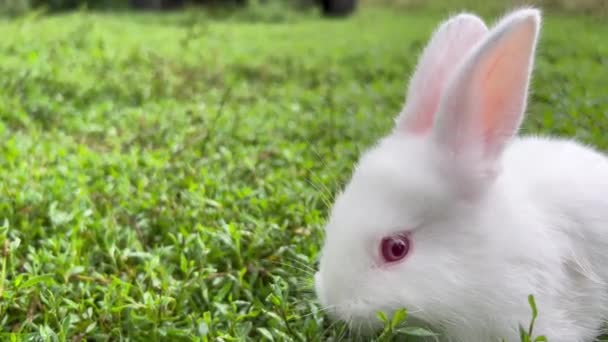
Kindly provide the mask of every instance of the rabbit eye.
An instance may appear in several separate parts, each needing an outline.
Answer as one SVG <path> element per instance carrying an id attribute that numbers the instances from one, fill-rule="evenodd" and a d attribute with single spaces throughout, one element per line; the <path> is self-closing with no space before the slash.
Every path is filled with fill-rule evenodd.
<path id="1" fill-rule="evenodd" d="M 395 262 L 400 260 L 404 258 L 409 252 L 411 243 L 408 234 L 401 234 L 397 235 L 383 238 L 380 247 L 382 256 L 385 262 Z"/>

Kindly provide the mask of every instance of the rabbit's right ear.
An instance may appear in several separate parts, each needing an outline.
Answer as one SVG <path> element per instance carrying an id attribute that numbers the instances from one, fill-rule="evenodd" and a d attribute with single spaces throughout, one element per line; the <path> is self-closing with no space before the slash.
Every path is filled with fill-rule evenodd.
<path id="1" fill-rule="evenodd" d="M 463 13 L 452 17 L 441 24 L 434 33 L 430 41 L 423 51 L 415 71 L 409 83 L 405 106 L 397 119 L 397 129 L 416 134 L 428 133 L 434 122 L 434 115 L 438 108 L 439 100 L 447 79 L 458 66 L 465 56 L 488 32 L 488 28 L 480 18 L 471 14 Z"/>

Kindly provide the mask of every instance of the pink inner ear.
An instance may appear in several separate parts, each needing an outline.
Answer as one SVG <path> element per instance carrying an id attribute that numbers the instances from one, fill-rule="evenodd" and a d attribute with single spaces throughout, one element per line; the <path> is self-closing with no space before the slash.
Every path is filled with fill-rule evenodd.
<path id="1" fill-rule="evenodd" d="M 405 130 L 413 134 L 421 135 L 428 131 L 431 127 L 433 123 L 432 115 L 428 112 L 426 113 L 418 114 L 418 120 L 413 121 L 406 124 Z"/>
<path id="2" fill-rule="evenodd" d="M 531 50 L 522 45 L 521 40 L 514 39 L 507 44 L 499 47 L 496 52 L 486 62 L 488 66 L 480 76 L 481 80 L 478 86 L 480 90 L 479 94 L 483 94 L 481 99 L 481 118 L 483 130 L 483 138 L 486 144 L 486 154 L 490 156 L 499 154 L 503 147 L 505 142 L 514 135 L 521 123 L 526 105 Z"/>
<path id="3" fill-rule="evenodd" d="M 410 90 L 421 94 L 416 97 L 412 96 L 403 112 L 407 119 L 403 120 L 403 129 L 412 134 L 421 135 L 429 133 L 434 123 L 435 114 L 438 109 L 442 91 L 451 69 L 446 64 L 452 65 L 452 62 L 445 61 L 446 56 L 441 56 L 444 58 L 439 60 L 433 71 L 428 71 L 427 79 L 414 83 L 421 88 Z M 453 51 L 458 52 L 463 56 L 465 51 Z"/>
<path id="4" fill-rule="evenodd" d="M 398 124 L 398 128 L 410 133 L 418 135 L 429 133 L 435 122 L 435 115 L 438 109 L 441 97 L 448 79 L 456 69 L 467 54 L 483 37 L 487 32 L 486 26 L 479 18 L 465 14 L 454 17 L 443 24 L 435 33 L 431 41 L 424 51 L 410 83 L 405 107 L 402 112 Z"/>
<path id="5" fill-rule="evenodd" d="M 438 99 L 440 95 L 440 90 L 438 85 L 434 85 L 427 90 L 428 96 L 423 99 L 424 103 L 420 103 L 417 113 L 411 115 L 411 120 L 404 120 L 404 129 L 412 134 L 421 135 L 427 132 L 432 128 L 434 121 L 434 115 L 438 107 L 438 101 L 433 101 L 434 99 Z"/>
<path id="6" fill-rule="evenodd" d="M 492 160 L 500 155 L 508 142 L 515 134 L 521 123 L 526 106 L 529 79 L 533 61 L 539 22 L 533 11 L 532 14 L 525 13 L 512 17 L 500 24 L 488 38 L 465 63 L 452 80 L 444 95 L 443 101 L 440 105 L 441 116 L 436 135 L 442 145 L 448 147 L 452 152 L 480 154 L 487 160 Z"/>

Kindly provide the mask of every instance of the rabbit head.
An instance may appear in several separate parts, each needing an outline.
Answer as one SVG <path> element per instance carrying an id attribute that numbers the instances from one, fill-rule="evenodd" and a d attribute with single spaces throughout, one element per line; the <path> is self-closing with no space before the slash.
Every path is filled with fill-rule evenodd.
<path id="1" fill-rule="evenodd" d="M 325 241 L 321 253 L 319 269 L 315 276 L 315 290 L 321 303 L 333 318 L 346 321 L 363 330 L 375 330 L 377 311 L 391 312 L 405 306 L 412 316 L 428 322 L 448 321 L 456 315 L 467 315 L 459 310 L 463 305 L 476 306 L 473 298 L 488 274 L 494 272 L 503 255 L 496 255 L 501 234 L 493 234 L 486 215 L 509 205 L 507 196 L 498 195 L 504 190 L 497 180 L 501 175 L 501 156 L 521 124 L 526 106 L 528 89 L 540 24 L 540 12 L 535 9 L 521 9 L 504 16 L 490 31 L 478 16 L 465 13 L 454 16 L 440 25 L 423 51 L 409 85 L 405 106 L 397 118 L 394 130 L 361 157 L 347 186 L 336 198 L 325 229 Z M 509 222 L 494 222 L 499 227 Z"/>

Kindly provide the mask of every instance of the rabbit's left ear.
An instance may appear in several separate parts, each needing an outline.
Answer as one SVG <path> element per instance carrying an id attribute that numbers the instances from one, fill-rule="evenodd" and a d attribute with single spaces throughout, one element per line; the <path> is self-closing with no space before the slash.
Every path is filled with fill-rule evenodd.
<path id="1" fill-rule="evenodd" d="M 462 13 L 451 17 L 440 24 L 422 53 L 415 71 L 409 83 L 405 105 L 397 119 L 396 129 L 402 131 L 419 135 L 430 133 L 441 96 L 448 78 L 469 51 L 481 40 L 488 30 L 484 22 L 477 16 L 467 13 Z"/>
<path id="2" fill-rule="evenodd" d="M 440 102 L 434 132 L 435 138 L 443 150 L 453 156 L 466 155 L 469 162 L 493 162 L 499 157 L 506 145 L 519 129 L 526 107 L 528 89 L 541 20 L 540 12 L 535 9 L 520 9 L 506 16 L 497 24 L 477 47 L 470 53 L 450 80 Z"/>

